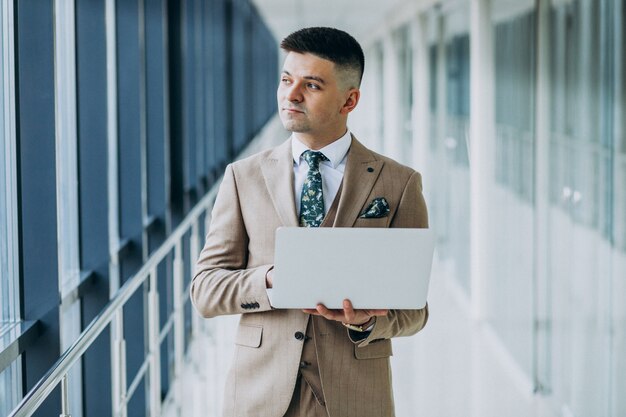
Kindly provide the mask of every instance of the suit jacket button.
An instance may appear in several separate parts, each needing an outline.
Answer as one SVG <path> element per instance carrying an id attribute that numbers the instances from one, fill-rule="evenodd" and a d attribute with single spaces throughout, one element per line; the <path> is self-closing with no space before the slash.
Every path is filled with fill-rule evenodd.
<path id="1" fill-rule="evenodd" d="M 296 339 L 301 341 L 302 340 L 306 337 L 305 336 L 302 332 L 299 331 L 295 333 L 294 336 Z"/>
<path id="2" fill-rule="evenodd" d="M 310 365 L 310 363 L 305 361 L 301 361 L 303 362 L 300 362 L 300 368 L 303 369 Z"/>

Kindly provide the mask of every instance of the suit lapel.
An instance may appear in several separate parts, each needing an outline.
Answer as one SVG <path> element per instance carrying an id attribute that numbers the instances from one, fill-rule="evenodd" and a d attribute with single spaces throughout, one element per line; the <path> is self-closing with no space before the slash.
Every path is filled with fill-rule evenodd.
<path id="1" fill-rule="evenodd" d="M 376 158 L 376 156 L 353 137 L 346 164 L 346 168 L 344 174 L 342 190 L 337 211 L 334 227 L 352 227 L 356 221 L 364 204 L 379 176 L 384 164 L 382 160 Z"/>
<path id="2" fill-rule="evenodd" d="M 261 164 L 261 169 L 273 204 L 284 226 L 298 226 L 294 197 L 293 160 L 291 149 L 291 141 L 287 140 L 281 145 L 276 148 Z"/>

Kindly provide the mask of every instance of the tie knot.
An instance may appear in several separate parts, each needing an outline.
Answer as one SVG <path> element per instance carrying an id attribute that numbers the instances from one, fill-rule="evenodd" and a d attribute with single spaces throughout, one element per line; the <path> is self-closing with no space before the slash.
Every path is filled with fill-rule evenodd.
<path id="1" fill-rule="evenodd" d="M 302 156 L 309 166 L 309 169 L 314 170 L 319 170 L 319 165 L 321 161 L 327 161 L 328 159 L 322 152 L 316 151 L 306 150 L 308 151 L 303 152 Z"/>

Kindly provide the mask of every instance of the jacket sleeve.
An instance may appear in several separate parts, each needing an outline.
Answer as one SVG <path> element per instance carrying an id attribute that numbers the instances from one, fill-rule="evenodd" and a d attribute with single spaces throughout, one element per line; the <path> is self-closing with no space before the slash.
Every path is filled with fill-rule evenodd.
<path id="1" fill-rule="evenodd" d="M 373 341 L 395 337 L 412 335 L 423 329 L 428 319 L 428 304 L 421 310 L 390 310 L 387 315 L 377 317 L 374 327 L 365 338 L 358 339 L 364 335 L 353 331 L 349 331 L 350 339 L 360 347 L 367 346 Z M 422 193 L 421 175 L 415 171 L 409 178 L 405 187 L 397 209 L 390 223 L 390 227 L 401 228 L 428 228 L 428 218 L 426 205 Z"/>
<path id="2" fill-rule="evenodd" d="M 265 280 L 266 274 L 274 265 L 266 265 L 247 269 L 248 251 L 248 236 L 243 219 L 234 171 L 231 164 L 226 169 L 214 206 L 208 234 L 203 248 L 196 263 L 195 271 L 190 290 L 192 303 L 198 312 L 206 318 L 222 315 L 258 312 L 272 310 L 267 294 Z"/>

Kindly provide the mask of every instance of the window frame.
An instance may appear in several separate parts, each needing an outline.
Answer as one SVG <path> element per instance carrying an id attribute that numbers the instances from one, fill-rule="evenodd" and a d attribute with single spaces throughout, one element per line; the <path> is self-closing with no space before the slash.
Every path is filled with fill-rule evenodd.
<path id="1" fill-rule="evenodd" d="M 3 137 L 3 145 L 0 149 L 0 170 L 1 174 L 0 191 L 4 196 L 4 203 L 0 211 L 0 223 L 6 232 L 1 235 L 6 238 L 6 251 L 1 252 L 0 265 L 2 275 L 10 279 L 2 279 L 2 303 L 1 322 L 17 323 L 21 317 L 19 298 L 19 278 L 18 234 L 17 188 L 16 117 L 16 101 L 14 85 L 15 85 L 14 24 L 13 6 L 11 2 L 0 4 L 0 33 L 2 45 L 2 64 L 0 68 L 0 74 L 3 90 L 0 118 L 1 133 Z"/>
<path id="2" fill-rule="evenodd" d="M 12 2 L 1 2 L 0 7 L 0 41 L 2 46 L 0 54 L 0 78 L 3 93 L 0 99 L 0 135 L 2 139 L 0 147 L 0 194 L 3 202 L 0 208 L 0 249 L 0 273 L 3 278 L 0 282 L 0 335 L 10 331 L 15 334 L 15 338 L 19 337 L 19 323 L 21 319 L 19 280 L 19 250 L 17 188 L 16 108 L 15 83 L 15 44 L 14 7 Z M 0 369 L 0 395 L 3 399 L 0 414 L 8 413 L 22 398 L 22 375 L 19 357 L 4 369 Z"/>

